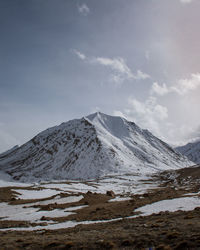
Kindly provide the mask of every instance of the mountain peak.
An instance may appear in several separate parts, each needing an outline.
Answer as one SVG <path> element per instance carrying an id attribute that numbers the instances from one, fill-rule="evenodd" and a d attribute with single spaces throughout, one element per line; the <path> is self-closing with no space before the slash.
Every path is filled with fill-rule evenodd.
<path id="1" fill-rule="evenodd" d="M 128 136 L 128 129 L 127 131 L 128 125 L 128 121 L 127 121 L 123 118 L 119 116 L 113 116 L 105 114 L 100 112 L 96 112 L 96 113 L 90 115 L 84 118 L 86 119 L 94 125 L 97 129 L 98 130 L 105 134 L 109 133 L 117 137 Z"/>
<path id="2" fill-rule="evenodd" d="M 104 118 L 108 119 L 114 117 L 110 115 L 108 115 L 106 114 L 98 111 L 98 112 L 93 113 L 85 117 L 91 121 L 95 120 L 96 119 L 106 119 Z"/>
<path id="3" fill-rule="evenodd" d="M 101 125 L 104 124 L 104 125 L 106 124 L 113 125 L 119 123 L 117 124 L 122 123 L 127 123 L 128 121 L 122 117 L 118 116 L 107 115 L 107 114 L 100 112 L 96 112 L 94 113 L 89 115 L 84 118 L 88 120 L 92 123 L 96 125 L 101 124 Z"/>
<path id="4" fill-rule="evenodd" d="M 176 152 L 166 144 L 151 134 L 141 129 L 134 123 L 130 122 L 123 118 L 118 116 L 111 116 L 100 112 L 96 112 L 81 119 L 72 120 L 57 126 L 48 129 L 38 134 L 31 140 L 20 147 L 0 155 L 0 170 L 4 171 L 11 175 L 14 179 L 26 182 L 42 180 L 63 179 L 89 179 L 101 177 L 106 174 L 119 173 L 132 173 L 137 174 L 152 173 L 159 170 L 166 170 L 172 168 L 180 168 L 192 164 L 180 154 Z"/>

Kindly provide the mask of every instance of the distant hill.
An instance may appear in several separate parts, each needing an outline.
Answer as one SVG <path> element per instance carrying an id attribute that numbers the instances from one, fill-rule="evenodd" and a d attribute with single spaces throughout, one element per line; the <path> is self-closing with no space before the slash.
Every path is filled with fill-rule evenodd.
<path id="1" fill-rule="evenodd" d="M 198 141 L 193 143 L 189 143 L 184 146 L 178 147 L 175 149 L 178 151 L 182 154 L 184 155 L 190 160 L 198 164 L 200 164 L 200 140 Z"/>

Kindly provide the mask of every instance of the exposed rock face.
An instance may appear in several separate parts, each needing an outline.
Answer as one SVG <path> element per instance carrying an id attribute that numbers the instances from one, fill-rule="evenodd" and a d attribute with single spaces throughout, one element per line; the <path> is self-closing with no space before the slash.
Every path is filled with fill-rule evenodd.
<path id="1" fill-rule="evenodd" d="M 185 146 L 177 147 L 176 150 L 180 152 L 180 153 L 184 155 L 190 160 L 198 164 L 200 164 L 200 141 L 196 141 L 198 142 L 190 143 L 186 144 Z"/>
<path id="2" fill-rule="evenodd" d="M 135 123 L 130 122 L 123 118 L 106 115 L 99 112 L 80 119 L 76 119 L 48 129 L 40 133 L 31 140 L 20 147 L 16 147 L 0 155 L 0 170 L 10 174 L 14 179 L 26 182 L 33 181 L 61 179 L 89 179 L 101 177 L 102 175 L 114 173 L 130 173 L 135 174 L 152 173 L 156 171 L 170 169 L 176 169 L 192 165 L 185 157 L 175 151 L 168 145 L 154 136 L 149 131 L 140 129 Z"/>

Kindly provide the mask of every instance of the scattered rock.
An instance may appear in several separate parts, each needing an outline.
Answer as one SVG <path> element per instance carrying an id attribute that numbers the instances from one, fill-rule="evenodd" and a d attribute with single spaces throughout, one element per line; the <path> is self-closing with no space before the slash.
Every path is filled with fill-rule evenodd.
<path id="1" fill-rule="evenodd" d="M 131 246 L 133 242 L 128 239 L 127 240 L 123 240 L 121 244 L 121 246 Z"/>
<path id="2" fill-rule="evenodd" d="M 70 249 L 74 247 L 74 243 L 71 241 L 70 241 L 65 244 L 65 248 L 63 249 Z"/>
<path id="3" fill-rule="evenodd" d="M 114 198 L 115 197 L 115 193 L 111 190 L 110 190 L 106 192 L 106 195 Z"/>
<path id="4" fill-rule="evenodd" d="M 44 216 L 42 216 L 40 220 L 43 221 L 48 219 Z"/>

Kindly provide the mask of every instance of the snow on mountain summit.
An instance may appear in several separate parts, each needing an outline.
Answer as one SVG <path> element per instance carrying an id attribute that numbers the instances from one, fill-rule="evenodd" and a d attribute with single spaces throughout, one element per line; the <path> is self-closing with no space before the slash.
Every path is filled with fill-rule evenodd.
<path id="1" fill-rule="evenodd" d="M 128 121 L 121 117 L 111 116 L 98 112 L 85 117 L 69 121 L 48 129 L 40 133 L 28 142 L 20 147 L 17 147 L 0 155 L 0 171 L 4 171 L 15 179 L 25 182 L 43 180 L 62 179 L 91 179 L 100 177 L 104 175 L 116 173 L 142 174 L 151 173 L 161 170 L 174 169 L 189 166 L 192 164 L 183 156 L 175 151 L 168 145 L 154 136 L 149 131 L 140 129 L 135 123 Z"/>
<path id="2" fill-rule="evenodd" d="M 114 136 L 118 137 L 118 138 L 130 135 L 127 132 L 127 122 L 124 118 L 116 116 L 112 116 L 97 112 L 86 117 L 86 119 L 94 125 L 97 129 L 102 131 L 103 132 L 108 132 Z"/>

